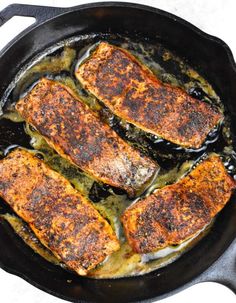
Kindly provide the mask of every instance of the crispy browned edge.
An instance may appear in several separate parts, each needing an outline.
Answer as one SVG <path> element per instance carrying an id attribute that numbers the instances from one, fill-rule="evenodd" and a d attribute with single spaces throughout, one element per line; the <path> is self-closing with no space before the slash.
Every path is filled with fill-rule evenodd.
<path id="1" fill-rule="evenodd" d="M 47 142 L 51 146 L 63 157 L 78 166 L 92 177 L 107 184 L 124 189 L 132 198 L 145 188 L 155 175 L 159 169 L 159 165 L 149 158 L 143 155 L 118 136 L 107 124 L 103 123 L 95 113 L 86 105 L 76 95 L 70 88 L 58 82 L 43 78 L 36 85 L 25 97 L 17 102 L 16 109 L 26 121 L 35 127 L 44 137 Z M 74 121 L 71 115 L 74 111 L 79 111 L 81 114 L 76 123 L 70 127 L 68 125 Z M 60 96 L 67 100 L 67 104 L 61 105 L 58 100 Z M 75 145 L 76 140 L 82 140 L 81 147 Z M 40 123 L 45 117 L 49 118 L 46 124 Z M 58 114 L 60 111 L 60 117 L 57 117 L 54 108 L 57 108 Z M 49 106 L 49 102 L 51 107 L 44 111 L 44 106 Z M 113 166 L 112 161 L 120 165 Z M 40 103 L 37 100 L 41 94 Z M 44 115 L 39 114 L 43 109 Z M 60 141 L 64 148 L 58 143 Z M 65 130 L 69 131 L 64 135 Z M 84 150 L 86 146 L 87 154 Z"/>
<path id="2" fill-rule="evenodd" d="M 16 149 L 10 153 L 7 157 L 0 161 L 0 195 L 25 222 L 27 222 L 43 245 L 50 249 L 55 256 L 66 264 L 71 269 L 75 271 L 80 275 L 85 275 L 108 256 L 119 249 L 119 242 L 114 232 L 108 223 L 91 204 L 90 202 L 77 191 L 71 185 L 63 176 L 53 170 L 31 153 L 22 149 Z"/>
<path id="3" fill-rule="evenodd" d="M 194 99 L 181 89 L 170 85 L 161 83 L 151 71 L 126 50 L 109 44 L 105 42 L 101 42 L 93 52 L 91 56 L 84 61 L 75 71 L 75 75 L 82 85 L 99 99 L 117 115 L 145 131 L 161 137 L 174 143 L 187 148 L 199 148 L 203 143 L 211 129 L 219 123 L 223 119 L 223 115 L 204 102 Z M 125 60 L 133 63 L 135 67 L 132 73 L 132 85 L 129 84 L 130 71 L 124 70 L 127 64 Z M 111 79 L 106 79 L 103 84 L 102 77 L 106 74 L 107 78 L 110 72 L 111 66 L 106 65 L 108 59 L 113 68 Z M 126 57 L 118 59 L 113 58 L 113 53 L 118 50 Z M 100 71 L 103 66 L 104 72 L 102 76 Z M 178 101 L 182 99 L 181 105 Z M 145 86 L 147 90 L 143 92 Z M 194 110 L 189 109 L 194 106 Z M 128 92 L 129 97 L 125 96 Z M 173 105 L 173 99 L 176 104 Z M 190 116 L 186 117 L 187 113 Z"/>
<path id="4" fill-rule="evenodd" d="M 175 245 L 187 240 L 200 232 L 225 205 L 231 197 L 232 191 L 236 187 L 236 183 L 228 174 L 220 158 L 220 157 L 213 155 L 201 163 L 186 176 L 174 184 L 167 186 L 155 191 L 154 193 L 132 205 L 126 209 L 121 218 L 127 239 L 134 251 L 140 253 L 145 253 L 152 252 L 170 245 Z"/>

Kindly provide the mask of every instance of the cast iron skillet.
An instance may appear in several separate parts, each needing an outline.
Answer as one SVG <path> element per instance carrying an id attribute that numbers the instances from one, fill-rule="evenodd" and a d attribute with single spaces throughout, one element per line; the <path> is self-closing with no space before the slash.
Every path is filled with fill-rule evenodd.
<path id="1" fill-rule="evenodd" d="M 18 71 L 28 61 L 38 53 L 56 42 L 68 37 L 81 34 L 95 32 L 124 34 L 132 38 L 132 35 L 137 34 L 141 37 L 149 37 L 163 43 L 187 61 L 211 83 L 230 113 L 233 123 L 232 127 L 234 138 L 236 134 L 236 68 L 231 51 L 225 43 L 217 38 L 208 35 L 187 22 L 173 15 L 157 9 L 145 6 L 127 3 L 107 2 L 79 6 L 70 8 L 55 8 L 14 4 L 7 7 L 0 14 L 0 26 L 15 15 L 36 17 L 36 22 L 8 44 L 0 54 L 0 96 Z M 93 280 L 76 276 L 50 264 L 31 251 L 3 220 L 0 221 L 0 266 L 9 272 L 18 275 L 37 287 L 49 293 L 72 302 L 120 302 L 150 302 L 173 294 L 196 283 L 206 281 L 216 281 L 228 286 L 236 293 L 236 205 L 234 196 L 218 217 L 210 233 L 191 250 L 175 262 L 168 266 L 146 275 L 138 277 L 113 280 Z"/>

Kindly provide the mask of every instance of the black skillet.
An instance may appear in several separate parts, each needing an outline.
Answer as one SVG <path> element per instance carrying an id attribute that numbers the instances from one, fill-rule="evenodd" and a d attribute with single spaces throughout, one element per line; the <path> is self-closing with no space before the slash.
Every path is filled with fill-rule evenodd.
<path id="1" fill-rule="evenodd" d="M 148 37 L 165 44 L 183 58 L 211 83 L 230 113 L 233 122 L 232 129 L 234 138 L 236 134 L 236 66 L 230 49 L 224 42 L 203 32 L 187 22 L 173 15 L 157 9 L 141 5 L 113 2 L 106 2 L 79 6 L 70 8 L 58 8 L 34 6 L 15 4 L 9 6 L 0 13 L 0 26 L 14 16 L 28 16 L 36 18 L 36 22 L 8 44 L 0 54 L 0 96 L 21 67 L 41 51 L 59 41 L 71 36 L 93 32 L 123 34 L 132 38 L 133 34 L 142 38 Z M 234 197 L 219 215 L 210 233 L 192 249 L 175 262 L 163 268 L 146 275 L 138 277 L 113 280 L 94 280 L 78 277 L 50 264 L 31 251 L 3 220 L 0 221 L 0 266 L 8 272 L 18 275 L 37 287 L 49 293 L 72 302 L 120 302 L 150 302 L 174 294 L 174 293 L 199 282 L 208 281 L 216 281 L 228 286 L 236 293 L 236 206 Z"/>

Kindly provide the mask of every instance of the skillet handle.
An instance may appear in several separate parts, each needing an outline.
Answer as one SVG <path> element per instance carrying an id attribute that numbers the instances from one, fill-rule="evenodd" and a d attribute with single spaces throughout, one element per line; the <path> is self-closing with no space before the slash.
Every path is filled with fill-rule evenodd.
<path id="1" fill-rule="evenodd" d="M 209 268 L 204 272 L 195 280 L 194 280 L 192 284 L 194 284 L 202 282 L 217 282 L 226 286 L 229 288 L 236 294 L 236 239 L 235 239 L 221 257 Z"/>
<path id="2" fill-rule="evenodd" d="M 36 24 L 38 24 L 62 13 L 70 9 L 68 8 L 53 7 L 43 6 L 30 5 L 22 4 L 12 4 L 3 9 L 0 13 L 0 26 L 7 22 L 10 19 L 14 16 L 18 16 L 33 17 L 36 19 Z"/>

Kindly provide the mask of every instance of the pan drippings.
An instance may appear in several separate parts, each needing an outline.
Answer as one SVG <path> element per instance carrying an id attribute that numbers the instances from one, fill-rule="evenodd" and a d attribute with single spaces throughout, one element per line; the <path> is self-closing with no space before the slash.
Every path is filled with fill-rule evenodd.
<path id="1" fill-rule="evenodd" d="M 191 149 L 185 149 L 153 135 L 148 134 L 119 118 L 113 114 L 93 96 L 83 89 L 74 76 L 75 67 L 86 59 L 99 41 L 107 41 L 115 45 L 125 48 L 151 69 L 161 81 L 182 88 L 195 98 L 208 103 L 224 112 L 224 106 L 211 85 L 192 68 L 162 45 L 148 41 L 131 41 L 125 37 L 110 35 L 93 35 L 87 36 L 74 37 L 59 43 L 46 50 L 21 70 L 7 89 L 2 99 L 3 111 L 0 121 L 0 153 L 3 158 L 14 146 L 20 146 L 29 150 L 43 160 L 51 167 L 67 178 L 73 185 L 77 189 L 90 199 L 94 205 L 115 231 L 121 243 L 121 249 L 108 258 L 94 270 L 90 272 L 89 276 L 95 278 L 114 278 L 144 274 L 166 265 L 173 261 L 196 244 L 208 231 L 212 224 L 208 226 L 193 238 L 179 245 L 166 248 L 152 254 L 140 255 L 133 252 L 125 240 L 119 217 L 123 212 L 133 201 L 128 199 L 124 192 L 97 182 L 73 165 L 54 152 L 36 130 L 24 122 L 20 116 L 14 111 L 14 103 L 25 95 L 40 78 L 45 77 L 61 82 L 71 88 L 92 110 L 97 111 L 103 121 L 107 123 L 124 139 L 160 164 L 161 169 L 156 179 L 144 194 L 149 195 L 153 190 L 175 182 L 191 170 L 195 164 L 208 154 L 213 153 L 220 154 L 229 173 L 235 178 L 236 171 L 235 167 L 236 155 L 233 149 L 230 128 L 230 118 L 226 115 L 223 123 L 211 131 L 202 147 L 197 150 Z M 23 221 L 14 215 L 7 214 L 8 209 L 1 208 L 2 215 L 10 224 L 18 235 L 37 253 L 50 262 L 60 265 L 56 259 L 39 243 Z"/>

